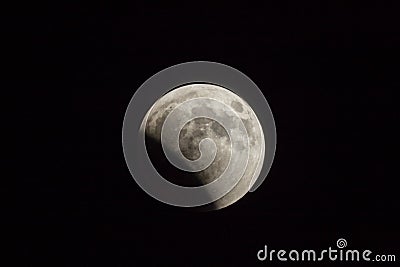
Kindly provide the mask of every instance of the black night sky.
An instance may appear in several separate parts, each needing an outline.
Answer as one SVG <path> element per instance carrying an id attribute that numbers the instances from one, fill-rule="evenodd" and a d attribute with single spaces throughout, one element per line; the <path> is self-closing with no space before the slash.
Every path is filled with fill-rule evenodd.
<path id="1" fill-rule="evenodd" d="M 211 3 L 196 2 L 155 4 L 150 1 L 123 3 L 61 4 L 55 2 L 47 5 L 31 4 L 15 14 L 4 17 L 9 26 L 4 32 L 15 43 L 9 47 L 12 54 L 8 70 L 19 73 L 4 78 L 19 95 L 19 106 L 33 107 L 20 110 L 19 122 L 32 131 L 27 139 L 34 143 L 25 156 L 40 159 L 41 164 L 29 163 L 33 173 L 19 177 L 10 224 L 16 229 L 18 259 L 26 263 L 18 266 L 207 266 L 285 265 L 280 263 L 258 262 L 256 252 L 267 245 L 276 249 L 321 249 L 336 245 L 336 239 L 345 238 L 350 248 L 370 249 L 377 253 L 397 254 L 399 250 L 399 221 L 398 175 L 399 113 L 395 89 L 399 87 L 398 70 L 399 30 L 395 22 L 397 14 L 393 5 L 350 4 L 346 1 L 313 3 L 277 1 L 255 6 L 247 2 Z M 277 148 L 274 162 L 266 180 L 260 188 L 229 207 L 215 212 L 197 213 L 163 204 L 147 195 L 133 180 L 124 161 L 121 140 L 124 112 L 135 90 L 154 73 L 175 64 L 198 60 L 214 61 L 229 65 L 248 75 L 263 92 L 273 112 L 277 131 Z"/>

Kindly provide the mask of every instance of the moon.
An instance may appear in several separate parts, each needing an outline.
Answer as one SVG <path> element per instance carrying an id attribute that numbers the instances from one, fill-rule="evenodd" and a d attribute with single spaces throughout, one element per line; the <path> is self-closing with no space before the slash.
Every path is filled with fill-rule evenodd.
<path id="1" fill-rule="evenodd" d="M 197 187 L 212 183 L 223 177 L 230 183 L 232 176 L 240 173 L 241 178 L 226 195 L 208 204 L 198 207 L 199 210 L 214 210 L 226 207 L 234 203 L 246 194 L 259 176 L 263 165 L 265 150 L 265 143 L 263 131 L 257 116 L 247 102 L 231 91 L 221 86 L 204 83 L 194 83 L 184 85 L 172 90 L 157 100 L 147 113 L 141 127 L 141 131 L 144 131 L 146 148 L 149 158 L 159 174 L 165 179 L 174 184 L 187 187 Z M 224 123 L 212 118 L 225 116 Z M 238 125 L 235 120 L 240 122 Z"/>

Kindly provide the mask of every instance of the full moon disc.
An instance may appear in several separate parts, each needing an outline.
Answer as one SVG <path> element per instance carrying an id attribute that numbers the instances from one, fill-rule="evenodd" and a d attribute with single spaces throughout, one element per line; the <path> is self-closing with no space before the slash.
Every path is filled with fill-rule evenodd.
<path id="1" fill-rule="evenodd" d="M 210 199 L 216 191 L 226 190 L 226 194 L 214 201 L 201 207 L 207 210 L 224 208 L 242 198 L 249 190 L 260 174 L 264 160 L 265 148 L 264 134 L 260 123 L 251 107 L 239 96 L 229 90 L 217 85 L 202 83 L 194 83 L 181 86 L 169 92 L 156 101 L 144 118 L 141 129 L 145 135 L 145 144 L 148 155 L 157 172 L 165 179 L 174 184 L 185 187 L 195 187 L 211 185 L 209 191 Z"/>

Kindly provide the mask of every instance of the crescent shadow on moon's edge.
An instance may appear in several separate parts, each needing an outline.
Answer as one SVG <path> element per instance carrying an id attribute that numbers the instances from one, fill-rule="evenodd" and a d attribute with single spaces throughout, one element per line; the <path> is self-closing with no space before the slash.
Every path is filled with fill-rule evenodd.
<path id="1" fill-rule="evenodd" d="M 187 187 L 196 187 L 200 186 L 205 185 L 201 178 L 196 176 L 196 174 L 184 171 L 177 168 L 170 163 L 165 155 L 163 148 L 160 142 L 154 138 L 148 135 L 145 135 L 145 142 L 148 155 L 156 171 L 166 180 L 174 184 Z M 201 206 L 195 207 L 191 207 L 187 210 L 201 211 L 205 211 L 218 209 L 218 205 L 215 205 L 215 201 Z"/>

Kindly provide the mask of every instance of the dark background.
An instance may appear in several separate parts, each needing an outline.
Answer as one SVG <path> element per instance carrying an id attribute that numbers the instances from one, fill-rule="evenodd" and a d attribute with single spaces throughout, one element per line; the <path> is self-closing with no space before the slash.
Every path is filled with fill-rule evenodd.
<path id="1" fill-rule="evenodd" d="M 11 43 L 6 51 L 11 58 L 4 80 L 17 95 L 18 120 L 12 120 L 13 124 L 29 129 L 29 134 L 16 133 L 15 154 L 19 154 L 22 146 L 32 143 L 24 154 L 25 159 L 37 159 L 13 170 L 18 183 L 10 222 L 15 232 L 17 259 L 25 262 L 22 266 L 176 266 L 240 266 L 282 264 L 257 261 L 256 252 L 265 245 L 272 249 L 323 249 L 336 246 L 337 238 L 346 238 L 349 249 L 370 249 L 375 254 L 399 254 L 399 223 L 398 170 L 399 121 L 398 100 L 394 90 L 399 88 L 399 29 L 396 25 L 397 12 L 394 4 L 351 4 L 346 1 L 329 4 L 279 1 L 256 6 L 248 3 L 211 3 L 196 2 L 155 4 L 144 1 L 127 4 L 82 3 L 62 5 L 33 3 L 19 8 L 15 15 L 5 14 L 3 35 Z M 215 61 L 229 65 L 248 75 L 264 93 L 274 114 L 277 131 L 277 150 L 272 168 L 264 184 L 257 191 L 248 194 L 235 204 L 216 212 L 196 213 L 162 204 L 143 192 L 130 176 L 122 154 L 121 131 L 125 110 L 136 89 L 153 74 L 174 64 L 197 60 Z M 22 176 L 17 173 L 24 168 L 32 174 Z"/>

